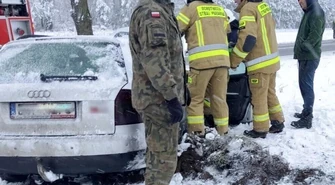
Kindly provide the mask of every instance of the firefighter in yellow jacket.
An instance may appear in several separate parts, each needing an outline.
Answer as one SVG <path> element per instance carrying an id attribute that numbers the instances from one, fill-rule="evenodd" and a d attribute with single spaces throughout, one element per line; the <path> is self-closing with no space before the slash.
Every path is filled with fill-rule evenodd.
<path id="1" fill-rule="evenodd" d="M 272 15 L 272 11 L 268 4 L 260 0 L 234 0 L 239 6 L 234 10 L 239 13 L 240 13 L 238 41 L 231 54 L 231 67 L 236 68 L 244 60 L 248 72 L 250 89 L 252 94 L 253 116 L 253 130 L 244 132 L 244 135 L 254 138 L 265 138 L 268 132 L 273 133 L 277 133 L 282 131 L 284 127 L 284 118 L 281 106 L 277 97 L 275 89 L 276 73 L 280 68 L 280 61 L 275 31 L 275 23 Z M 269 123 L 271 121 L 271 127 L 269 130 Z"/>
<path id="2" fill-rule="evenodd" d="M 189 63 L 190 67 L 188 83 L 192 101 L 187 110 L 188 116 L 187 115 L 188 129 L 189 133 L 197 133 L 200 135 L 204 135 L 204 101 L 206 88 L 208 87 L 209 93 L 209 97 L 211 101 L 211 110 L 218 133 L 222 135 L 228 132 L 228 107 L 226 102 L 226 98 L 228 75 L 228 70 L 230 66 L 227 35 L 230 30 L 229 22 L 223 7 L 217 5 L 210 0 L 188 0 L 187 5 L 183 7 L 177 18 L 180 31 L 184 34 L 188 45 Z"/>

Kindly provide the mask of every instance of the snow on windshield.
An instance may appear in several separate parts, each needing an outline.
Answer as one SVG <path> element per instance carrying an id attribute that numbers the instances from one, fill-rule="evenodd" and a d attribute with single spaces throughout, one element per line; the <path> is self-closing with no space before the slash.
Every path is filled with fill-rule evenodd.
<path id="1" fill-rule="evenodd" d="M 75 75 L 91 75 L 98 76 L 98 80 L 105 81 L 118 78 L 122 81 L 127 80 L 125 65 L 120 46 L 116 44 L 107 42 L 86 42 L 83 41 L 79 42 L 38 42 L 24 43 L 9 45 L 0 52 L 0 71 L 2 75 L 0 77 L 0 84 L 11 83 L 36 83 L 40 82 L 40 75 L 58 75 L 62 76 Z"/>

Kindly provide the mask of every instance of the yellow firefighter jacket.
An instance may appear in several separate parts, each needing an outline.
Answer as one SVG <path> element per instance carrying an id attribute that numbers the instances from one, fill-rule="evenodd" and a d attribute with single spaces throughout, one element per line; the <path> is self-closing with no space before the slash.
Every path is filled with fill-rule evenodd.
<path id="1" fill-rule="evenodd" d="M 260 72 L 261 73 L 273 73 L 279 70 L 280 66 L 280 60 L 278 50 L 278 45 L 275 32 L 275 22 L 272 16 L 272 11 L 267 3 L 262 2 L 262 0 L 253 0 L 253 2 L 249 2 L 245 0 L 240 5 L 235 11 L 240 12 L 239 27 L 240 31 L 239 32 L 237 44 L 234 47 L 230 57 L 231 65 L 232 68 L 237 67 L 240 63 L 240 62 L 244 61 L 247 68 L 248 73 L 251 74 Z"/>
<path id="2" fill-rule="evenodd" d="M 224 8 L 213 3 L 205 3 L 201 1 L 194 1 L 182 8 L 181 12 L 178 14 L 177 18 L 180 31 L 184 34 L 188 45 L 188 52 L 189 58 L 190 68 L 197 69 L 208 69 L 220 67 L 230 67 L 227 33 L 230 33 L 230 28 L 228 18 L 224 10 Z"/>

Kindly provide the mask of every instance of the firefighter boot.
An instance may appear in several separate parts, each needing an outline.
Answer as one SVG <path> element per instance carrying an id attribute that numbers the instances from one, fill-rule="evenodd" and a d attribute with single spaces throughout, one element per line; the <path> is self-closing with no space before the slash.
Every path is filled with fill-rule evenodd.
<path id="1" fill-rule="evenodd" d="M 294 127 L 298 129 L 303 128 L 304 128 L 310 129 L 312 126 L 312 124 L 313 116 L 311 112 L 310 114 L 302 116 L 303 117 L 299 119 L 301 120 L 295 121 L 294 121 L 290 124 Z"/>
<path id="2" fill-rule="evenodd" d="M 193 133 L 194 135 L 199 137 L 200 138 L 205 138 L 205 132 L 198 131 L 194 131 Z"/>
<path id="3" fill-rule="evenodd" d="M 228 134 L 228 126 L 227 125 L 225 126 L 216 126 L 216 129 L 218 133 L 220 136 L 224 136 L 224 135 Z"/>
<path id="4" fill-rule="evenodd" d="M 277 120 L 272 120 L 271 122 L 271 126 L 269 130 L 270 133 L 278 133 L 282 132 L 285 126 L 284 127 L 284 123 L 281 123 Z"/>
<path id="5" fill-rule="evenodd" d="M 266 138 L 267 132 L 259 132 L 252 130 L 249 131 L 245 130 L 244 133 L 245 136 L 253 138 Z"/>

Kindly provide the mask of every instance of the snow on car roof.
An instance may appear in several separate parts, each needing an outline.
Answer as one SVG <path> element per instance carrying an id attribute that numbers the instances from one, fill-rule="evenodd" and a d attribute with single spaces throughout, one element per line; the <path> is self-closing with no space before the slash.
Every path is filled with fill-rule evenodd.
<path id="1" fill-rule="evenodd" d="M 23 39 L 15 40 L 8 43 L 3 46 L 4 47 L 7 45 L 18 44 L 27 43 L 46 42 L 88 42 L 86 41 L 93 42 L 111 42 L 116 44 L 120 44 L 120 42 L 116 39 L 109 37 L 104 36 L 86 35 L 77 35 L 73 36 L 56 36 L 36 37 L 31 37 Z"/>
<path id="2" fill-rule="evenodd" d="M 118 34 L 123 33 L 129 33 L 129 27 L 123 27 L 118 29 L 117 29 L 113 31 L 111 35 L 113 38 L 118 38 L 123 36 L 118 36 Z"/>

